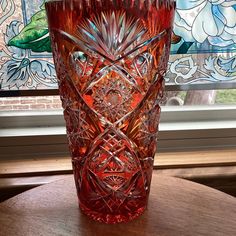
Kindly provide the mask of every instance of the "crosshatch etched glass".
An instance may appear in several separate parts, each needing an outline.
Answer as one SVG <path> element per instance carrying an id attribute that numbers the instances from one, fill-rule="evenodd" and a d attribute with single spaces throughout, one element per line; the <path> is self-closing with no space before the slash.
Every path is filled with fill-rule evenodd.
<path id="1" fill-rule="evenodd" d="M 52 44 L 52 48 L 56 69 L 59 80 L 59 90 L 63 105 L 68 137 L 80 207 L 84 213 L 96 220 L 107 223 L 127 222 L 141 214 L 146 208 L 150 187 L 159 121 L 160 109 L 159 105 L 163 89 L 163 77 L 167 66 L 169 54 L 175 5 L 174 1 L 164 0 L 146 1 L 122 0 L 118 1 L 98 0 L 66 0 L 64 1 L 51 1 L 46 3 L 46 7 Z"/>

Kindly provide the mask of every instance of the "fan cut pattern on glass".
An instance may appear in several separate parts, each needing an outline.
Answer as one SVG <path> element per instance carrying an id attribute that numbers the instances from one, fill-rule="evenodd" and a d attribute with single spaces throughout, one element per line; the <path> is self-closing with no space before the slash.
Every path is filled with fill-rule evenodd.
<path id="1" fill-rule="evenodd" d="M 78 22 L 76 29 L 51 24 L 51 36 L 55 63 L 59 78 L 59 87 L 64 109 L 64 113 L 67 126 L 67 130 L 80 206 L 83 211 L 94 219 L 108 223 L 115 223 L 129 220 L 136 217 L 142 213 L 146 206 L 150 187 L 154 154 L 156 150 L 156 141 L 160 111 L 159 103 L 162 95 L 163 85 L 163 77 L 168 60 L 171 32 L 171 23 L 173 16 L 174 5 L 167 7 L 163 6 L 150 13 L 149 19 L 129 14 L 121 8 L 116 10 L 101 10 L 100 14 L 94 14 L 81 18 Z M 159 16 L 161 25 L 154 26 L 154 17 Z M 162 19 L 158 11 L 166 14 L 166 19 Z M 53 16 L 49 17 L 49 22 L 54 22 Z"/>

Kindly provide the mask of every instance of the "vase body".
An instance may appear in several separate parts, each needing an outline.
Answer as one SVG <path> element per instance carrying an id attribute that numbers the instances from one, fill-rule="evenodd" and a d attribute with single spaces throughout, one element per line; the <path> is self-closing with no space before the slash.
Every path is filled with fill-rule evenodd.
<path id="1" fill-rule="evenodd" d="M 58 78 L 59 90 L 63 105 L 70 151 L 80 207 L 85 214 L 96 220 L 107 223 L 127 222 L 141 214 L 146 208 L 149 194 L 156 144 L 160 112 L 159 105 L 163 90 L 163 78 L 168 61 L 175 4 L 172 0 L 148 1 L 122 0 L 118 1 L 102 0 L 66 0 L 62 1 L 48 1 L 46 5 L 54 60 Z"/>

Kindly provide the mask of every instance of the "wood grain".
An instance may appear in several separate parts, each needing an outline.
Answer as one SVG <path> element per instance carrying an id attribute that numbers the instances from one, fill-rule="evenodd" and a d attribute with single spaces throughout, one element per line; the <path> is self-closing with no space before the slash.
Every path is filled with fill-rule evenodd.
<path id="1" fill-rule="evenodd" d="M 236 236 L 236 199 L 228 195 L 213 189 L 181 179 L 170 177 L 165 177 L 154 174 L 152 184 L 148 208 L 146 212 L 137 219 L 127 224 L 107 225 L 95 222 L 89 219 L 80 212 L 75 191 L 74 182 L 72 177 L 45 185 L 28 191 L 0 204 L 0 236 L 30 236 L 41 235 L 46 236 L 61 235 L 65 236 L 69 235 L 84 236 L 119 236 L 123 235 L 134 236 L 199 236 L 203 235 L 210 236 Z"/>
<path id="2" fill-rule="evenodd" d="M 10 198 L 16 195 L 32 188 L 37 187 L 44 184 L 47 184 L 54 181 L 66 178 L 66 177 L 70 175 L 66 174 L 68 175 L 51 175 L 47 176 L 47 175 L 42 176 L 28 177 L 8 178 L 0 178 L 0 202 L 1 202 Z"/>

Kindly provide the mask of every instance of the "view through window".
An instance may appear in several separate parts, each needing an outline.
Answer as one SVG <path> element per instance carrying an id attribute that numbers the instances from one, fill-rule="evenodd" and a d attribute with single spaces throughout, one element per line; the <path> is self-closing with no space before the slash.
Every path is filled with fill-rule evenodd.
<path id="1" fill-rule="evenodd" d="M 162 106 L 170 106 L 203 105 L 236 105 L 236 89 L 229 89 L 225 90 L 200 90 L 178 91 L 165 91 L 163 99 Z M 8 111 L 12 110 L 14 111 L 19 110 L 23 111 L 38 110 L 55 110 L 62 109 L 61 101 L 59 96 L 32 96 L 28 97 L 9 97 L 0 99 L 0 111 Z"/>

